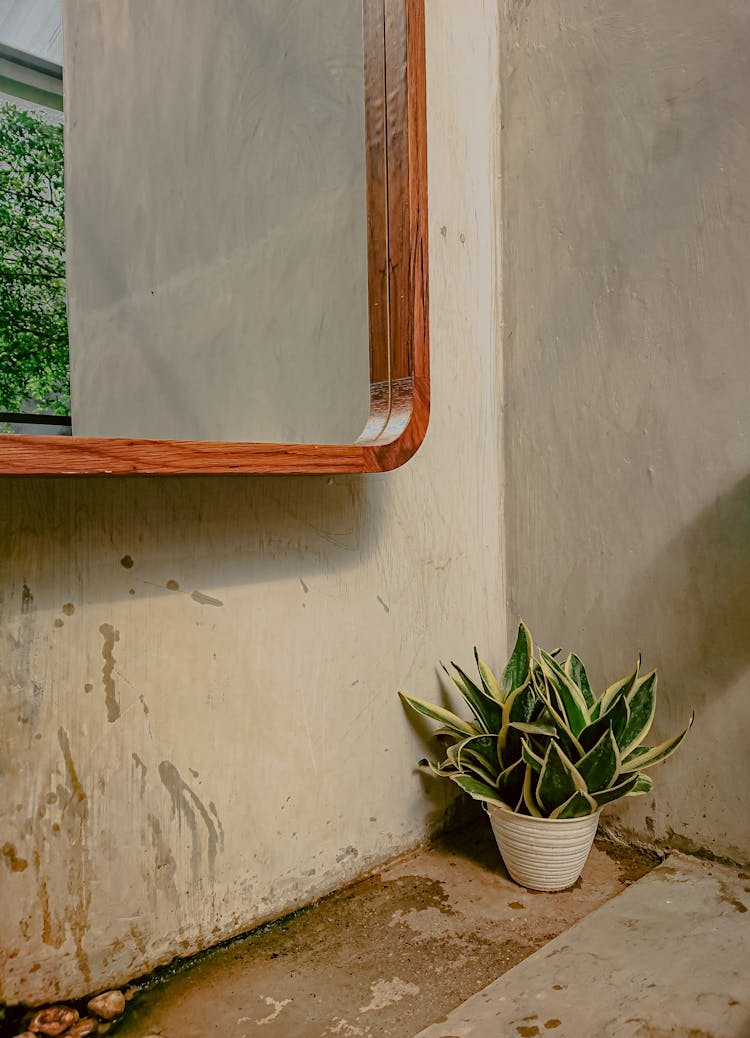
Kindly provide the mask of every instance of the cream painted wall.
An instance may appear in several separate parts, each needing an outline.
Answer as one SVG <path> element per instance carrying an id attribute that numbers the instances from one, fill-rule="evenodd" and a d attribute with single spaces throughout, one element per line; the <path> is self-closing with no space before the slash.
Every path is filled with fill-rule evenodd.
<path id="1" fill-rule="evenodd" d="M 750 405 L 750 232 L 750 7 L 735 0 L 568 0 L 564 3 L 502 2 L 504 355 L 506 368 L 507 556 L 510 625 L 522 613 L 541 642 L 575 648 L 589 664 L 598 683 L 613 680 L 630 668 L 638 649 L 661 676 L 657 737 L 676 731 L 696 708 L 696 726 L 680 753 L 655 774 L 655 795 L 629 802 L 618 818 L 639 836 L 746 861 L 750 856 Z"/>
<path id="2" fill-rule="evenodd" d="M 2 798 L 0 802 L 2 999 L 35 1001 L 76 995 L 128 979 L 177 954 L 185 955 L 313 898 L 411 845 L 440 823 L 448 790 L 424 783 L 413 769 L 424 743 L 403 715 L 396 690 L 436 694 L 438 657 L 469 659 L 475 641 L 495 663 L 506 653 L 499 519 L 498 372 L 495 360 L 493 144 L 496 139 L 497 9 L 489 0 L 428 0 L 430 231 L 433 415 L 426 442 L 411 463 L 395 473 L 371 477 L 19 479 L 0 482 L 0 580 L 2 632 Z"/>

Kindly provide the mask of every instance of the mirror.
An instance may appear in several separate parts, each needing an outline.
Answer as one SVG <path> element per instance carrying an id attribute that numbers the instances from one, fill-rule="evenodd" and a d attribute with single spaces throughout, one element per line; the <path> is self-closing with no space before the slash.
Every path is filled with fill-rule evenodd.
<path id="1" fill-rule="evenodd" d="M 164 0 L 93 6 L 86 0 L 64 0 L 65 217 L 72 437 L 18 435 L 18 425 L 0 440 L 0 471 L 364 471 L 393 467 L 415 451 L 427 425 L 423 0 L 223 0 L 220 10 L 199 0 Z M 56 0 L 32 0 L 47 11 Z"/>
<path id="2" fill-rule="evenodd" d="M 69 0 L 66 30 L 75 38 L 66 67 L 66 107 L 72 116 L 67 139 L 67 228 L 73 431 L 75 435 L 201 440 L 331 443 L 354 442 L 365 426 L 369 410 L 369 377 L 363 13 L 362 0 L 224 0 L 219 6 L 200 0 L 182 0 L 100 5 L 94 18 L 89 0 Z"/>

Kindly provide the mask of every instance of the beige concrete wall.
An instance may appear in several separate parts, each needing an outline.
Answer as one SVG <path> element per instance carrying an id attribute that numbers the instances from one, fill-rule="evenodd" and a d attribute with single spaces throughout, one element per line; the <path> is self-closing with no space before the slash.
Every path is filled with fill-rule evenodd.
<path id="1" fill-rule="evenodd" d="M 630 802 L 619 818 L 640 835 L 739 859 L 750 857 L 750 672 L 750 300 L 750 8 L 733 0 L 568 0 L 564 3 L 504 1 L 502 11 L 504 349 L 507 381 L 506 433 L 509 624 L 523 613 L 542 643 L 576 648 L 601 684 L 627 671 L 639 649 L 662 676 L 656 735 L 662 737 L 683 725 L 695 707 L 696 725 L 681 753 L 654 773 L 655 795 Z"/>
<path id="2" fill-rule="evenodd" d="M 428 10 L 433 416 L 426 442 L 405 469 L 375 477 L 3 480 L 0 487 L 2 797 L 0 801 L 2 998 L 38 1001 L 119 983 L 176 954 L 186 954 L 309 900 L 417 841 L 440 820 L 448 790 L 423 783 L 413 768 L 424 747 L 395 697 L 399 686 L 430 696 L 438 691 L 437 658 L 469 659 L 475 641 L 495 663 L 505 655 L 504 597 L 498 530 L 498 374 L 495 358 L 493 159 L 497 63 L 495 3 L 430 0 Z"/>

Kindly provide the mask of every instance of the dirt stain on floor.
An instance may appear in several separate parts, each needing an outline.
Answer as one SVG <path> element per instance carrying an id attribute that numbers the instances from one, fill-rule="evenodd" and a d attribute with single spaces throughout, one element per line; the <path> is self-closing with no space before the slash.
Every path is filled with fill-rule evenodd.
<path id="1" fill-rule="evenodd" d="M 455 1007 L 624 888 L 638 875 L 646 874 L 656 861 L 625 848 L 620 862 L 620 850 L 599 842 L 592 852 L 581 883 L 565 893 L 529 895 L 507 878 L 491 833 L 482 828 L 453 833 L 429 849 L 413 853 L 287 919 L 269 925 L 176 968 L 164 979 L 148 981 L 129 1007 L 126 1019 L 109 1033 L 118 1038 L 137 1038 L 157 1032 L 165 1038 L 197 1038 L 228 1033 L 249 1038 L 323 1038 L 327 1036 L 409 1038 L 433 1021 L 443 1019 Z M 519 896 L 523 897 L 525 912 L 518 911 Z"/>

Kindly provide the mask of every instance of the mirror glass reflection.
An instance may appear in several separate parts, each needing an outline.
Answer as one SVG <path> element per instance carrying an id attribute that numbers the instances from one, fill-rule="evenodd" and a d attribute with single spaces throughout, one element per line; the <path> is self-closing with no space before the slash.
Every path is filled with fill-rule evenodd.
<path id="1" fill-rule="evenodd" d="M 72 434 L 76 436 L 274 442 L 347 443 L 355 440 L 366 424 L 369 408 L 369 374 L 365 114 L 362 0 L 224 0 L 219 6 L 199 0 L 134 0 L 127 4 L 90 4 L 89 0 L 64 0 L 65 208 Z M 21 7 L 50 8 L 46 0 L 22 0 Z"/>

